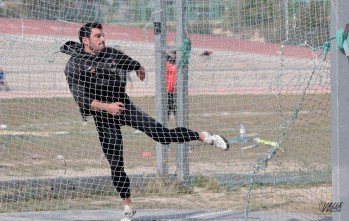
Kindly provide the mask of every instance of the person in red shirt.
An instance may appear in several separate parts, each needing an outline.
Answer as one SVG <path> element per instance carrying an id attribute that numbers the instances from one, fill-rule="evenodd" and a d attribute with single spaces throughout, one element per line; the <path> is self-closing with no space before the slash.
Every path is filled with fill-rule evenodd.
<path id="1" fill-rule="evenodd" d="M 176 51 L 174 50 L 170 50 L 166 52 L 166 86 L 168 98 L 168 119 L 173 111 L 174 117 L 176 114 L 176 102 L 177 98 L 176 89 L 176 75 L 177 71 L 176 64 Z M 170 41 L 169 46 L 174 46 L 175 42 L 173 41 L 174 40 Z"/>

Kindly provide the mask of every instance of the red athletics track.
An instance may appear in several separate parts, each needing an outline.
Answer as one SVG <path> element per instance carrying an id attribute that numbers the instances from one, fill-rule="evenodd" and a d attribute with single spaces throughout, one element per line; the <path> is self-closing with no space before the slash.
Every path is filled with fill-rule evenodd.
<path id="1" fill-rule="evenodd" d="M 52 21 L 25 19 L 26 20 L 1 18 L 0 21 L 0 33 L 4 34 L 27 35 L 42 35 L 48 37 L 65 37 L 69 36 L 77 38 L 78 31 L 82 24 L 69 23 L 58 21 Z M 198 35 L 190 35 L 193 48 L 200 48 L 212 50 L 240 52 L 246 54 L 252 53 L 270 56 L 279 56 L 280 45 L 242 40 L 236 40 L 228 38 L 216 36 Z M 109 39 L 113 40 L 133 42 L 145 42 L 154 43 L 154 35 L 152 29 L 133 28 L 129 27 L 104 25 L 105 31 Z M 26 92 L 14 91 L 9 92 L 4 92 L 0 94 L 0 98 L 25 97 L 63 97 L 70 96 L 69 92 L 57 91 L 35 91 Z M 247 90 L 237 89 L 222 90 L 212 92 L 204 91 L 190 91 L 191 94 L 217 94 L 242 94 L 249 93 L 256 94 L 271 93 L 267 88 L 255 88 Z M 291 46 L 287 46 L 283 54 L 288 57 L 307 59 L 314 59 L 310 48 Z M 140 94 L 149 96 L 154 95 L 155 91 L 151 90 L 142 90 L 139 94 L 135 91 L 130 92 L 130 95 L 136 96 Z M 328 89 L 320 87 L 315 89 L 311 92 L 318 93 L 328 92 Z M 175 33 L 168 33 L 170 39 Z"/>
<path id="2" fill-rule="evenodd" d="M 4 34 L 27 35 L 41 35 L 55 37 L 60 36 L 64 37 L 68 36 L 77 37 L 78 31 L 82 24 L 70 23 L 59 21 L 34 20 L 30 19 L 16 19 L 0 18 L 0 33 Z M 193 34 L 190 37 L 193 48 L 201 48 L 210 50 L 233 51 L 243 53 L 251 53 L 272 56 L 279 56 L 280 44 L 274 44 L 258 42 L 254 42 L 245 40 L 238 40 L 225 37 Z M 109 39 L 114 40 L 134 42 L 145 42 L 154 43 L 154 35 L 153 30 L 149 28 L 147 29 L 119 26 L 104 25 L 104 29 Z M 291 46 L 284 47 L 284 56 L 289 57 L 305 59 L 315 59 L 311 52 L 310 48 Z M 172 33 L 168 33 L 169 38 L 173 37 L 176 34 Z"/>

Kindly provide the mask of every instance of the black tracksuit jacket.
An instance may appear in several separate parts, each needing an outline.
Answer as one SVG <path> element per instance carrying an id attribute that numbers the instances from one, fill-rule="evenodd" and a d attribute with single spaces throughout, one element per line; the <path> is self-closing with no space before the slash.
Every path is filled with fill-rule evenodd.
<path id="1" fill-rule="evenodd" d="M 82 44 L 70 41 L 61 46 L 61 52 L 71 56 L 66 66 L 65 71 L 66 78 L 70 89 L 76 102 L 79 106 L 83 113 L 87 115 L 91 114 L 91 102 L 94 100 L 111 103 L 116 102 L 123 102 L 127 95 L 125 92 L 126 80 L 125 71 L 139 70 L 141 66 L 139 62 L 135 60 L 123 53 L 113 48 L 107 47 L 96 56 L 86 53 L 83 48 Z"/>

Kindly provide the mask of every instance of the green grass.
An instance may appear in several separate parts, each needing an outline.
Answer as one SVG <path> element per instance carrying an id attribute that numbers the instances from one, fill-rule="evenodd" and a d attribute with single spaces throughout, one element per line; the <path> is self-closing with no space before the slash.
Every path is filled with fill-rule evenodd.
<path id="1" fill-rule="evenodd" d="M 88 125 L 83 125 L 76 105 L 71 98 L 27 98 L 23 99 L 4 99 L 0 101 L 1 108 L 0 123 L 8 125 L 7 129 L 0 130 L 0 180 L 8 180 L 42 178 L 109 175 L 109 167 L 103 156 L 94 124 L 90 116 Z M 301 95 L 281 95 L 280 106 L 274 95 L 229 95 L 189 96 L 189 126 L 194 130 L 206 130 L 221 134 L 228 138 L 237 138 L 239 125 L 244 123 L 247 133 L 258 133 L 261 138 L 276 141 L 282 141 L 281 147 L 283 151 L 279 151 L 263 173 L 281 173 L 300 170 L 309 171 L 328 170 L 331 164 L 330 143 L 330 95 L 310 94 L 305 97 L 301 111 L 293 123 L 292 118 L 301 101 Z M 199 177 L 192 182 L 189 189 L 183 187 L 178 183 L 161 180 L 154 181 L 142 191 L 134 190 L 137 201 L 153 196 L 167 199 L 168 204 L 171 197 L 182 198 L 189 193 L 200 202 L 202 194 L 218 193 L 241 198 L 248 182 L 241 186 L 229 189 L 222 189 L 213 176 L 224 174 L 251 174 L 258 159 L 265 157 L 269 147 L 262 147 L 241 151 L 241 144 L 233 145 L 227 153 L 196 142 L 191 142 L 191 153 L 189 154 L 190 174 L 195 174 Z M 68 195 L 63 199 L 58 199 L 52 196 L 48 197 L 43 193 L 35 195 L 29 190 L 21 193 L 14 189 L 10 197 L 7 190 L 2 190 L 1 197 L 7 197 L 7 202 L 2 201 L 3 205 L 0 211 L 10 211 L 25 207 L 30 202 L 35 202 L 35 210 L 42 210 L 43 204 L 36 202 L 52 202 L 52 207 L 48 206 L 43 209 L 61 209 L 66 205 L 76 208 L 85 207 L 77 202 L 83 202 L 82 198 L 88 198 L 86 208 L 96 208 L 92 201 L 106 201 L 96 207 L 107 207 L 113 204 L 110 195 L 116 195 L 115 191 L 106 195 L 95 193 L 84 195 Z M 154 141 L 142 133 L 136 133 L 133 128 L 123 127 L 125 167 L 128 174 L 156 174 L 156 150 Z M 154 117 L 154 97 L 133 98 L 137 105 Z M 169 174 L 175 173 L 176 163 L 176 147 L 173 143 L 169 149 L 168 156 Z M 258 206 L 254 205 L 254 208 L 285 208 L 293 202 L 285 201 Z M 175 127 L 174 118 L 170 118 L 169 127 Z M 148 158 L 141 155 L 144 151 L 152 153 Z M 235 206 L 244 205 L 239 199 Z M 58 207 L 59 200 L 66 203 Z M 268 187 L 256 186 L 256 190 Z M 284 131 L 282 125 L 289 125 Z M 279 113 L 278 107 L 283 107 Z"/>
<path id="2" fill-rule="evenodd" d="M 330 111 L 314 106 L 320 103 L 329 103 L 329 95 L 314 95 L 304 102 L 303 107 L 295 122 L 289 126 L 284 137 L 282 133 L 281 124 L 290 120 L 300 100 L 300 95 L 286 95 L 282 98 L 284 111 L 280 113 L 275 111 L 276 103 L 274 96 L 258 95 L 233 95 L 217 96 L 194 96 L 190 97 L 189 127 L 197 131 L 206 130 L 221 134 L 229 138 L 238 138 L 238 130 L 240 123 L 244 124 L 248 133 L 258 133 L 261 138 L 277 141 L 283 140 L 281 147 L 285 152 L 278 157 L 299 161 L 304 164 L 319 161 L 327 165 L 330 160 Z M 0 134 L 2 149 L 0 157 L 3 161 L 11 163 L 21 158 L 20 164 L 27 168 L 40 166 L 41 169 L 53 168 L 57 166 L 51 161 L 60 154 L 74 167 L 83 167 L 87 163 L 86 158 L 90 161 L 101 161 L 101 150 L 93 121 L 90 117 L 88 125 L 83 126 L 80 115 L 74 102 L 69 98 L 27 98 L 25 99 L 5 99 L 1 101 L 1 108 L 0 123 L 8 125 L 7 134 Z M 155 142 L 142 133 L 136 134 L 134 129 L 123 127 L 123 133 L 125 149 L 126 164 L 131 167 L 142 166 L 154 166 L 155 158 Z M 212 150 L 210 146 L 201 146 L 196 142 L 192 142 L 193 150 L 191 161 L 215 161 L 218 157 L 224 161 L 228 157 L 232 157 L 238 160 L 244 159 L 255 160 L 268 150 L 264 147 L 240 152 L 241 145 L 233 145 L 230 152 L 226 153 Z M 144 98 L 135 98 L 134 101 L 148 113 L 154 116 L 154 98 L 149 96 Z M 171 145 L 169 153 L 169 161 L 175 158 L 175 145 Z M 153 156 L 146 158 L 140 156 L 145 151 L 151 152 Z M 10 135 L 18 132 L 27 132 L 27 134 L 15 136 Z M 170 128 L 175 125 L 172 118 L 170 122 Z M 234 156 L 228 154 L 233 152 Z"/>

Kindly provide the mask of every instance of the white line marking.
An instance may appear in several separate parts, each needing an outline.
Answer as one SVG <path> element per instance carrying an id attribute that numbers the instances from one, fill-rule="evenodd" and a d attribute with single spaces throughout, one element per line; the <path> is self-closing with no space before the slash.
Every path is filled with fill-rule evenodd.
<path id="1" fill-rule="evenodd" d="M 191 218 L 195 218 L 208 216 L 219 215 L 228 213 L 232 212 L 232 210 L 228 210 L 226 211 L 216 212 L 212 213 L 208 213 L 200 215 L 191 216 Z"/>

